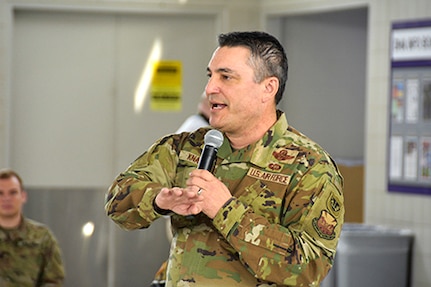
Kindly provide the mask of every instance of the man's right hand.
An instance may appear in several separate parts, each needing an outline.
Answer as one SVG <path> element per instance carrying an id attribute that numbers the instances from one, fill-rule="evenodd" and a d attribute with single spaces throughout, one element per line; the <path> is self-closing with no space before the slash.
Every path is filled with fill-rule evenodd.
<path id="1" fill-rule="evenodd" d="M 160 209 L 170 210 L 180 215 L 186 216 L 187 215 L 195 215 L 201 212 L 202 210 L 201 204 L 203 200 L 202 196 L 197 195 L 197 193 L 178 187 L 172 188 L 162 188 L 158 195 L 157 195 L 155 199 L 155 203 Z"/>

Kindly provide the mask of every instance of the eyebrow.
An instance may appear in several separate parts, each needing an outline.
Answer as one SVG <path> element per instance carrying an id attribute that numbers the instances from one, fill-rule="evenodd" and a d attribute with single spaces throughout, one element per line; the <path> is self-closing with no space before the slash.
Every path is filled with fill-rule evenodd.
<path id="1" fill-rule="evenodd" d="M 220 68 L 215 70 L 217 71 L 215 72 L 221 73 L 225 73 L 237 75 L 237 74 L 234 70 L 227 68 Z M 210 73 L 212 72 L 208 66 L 207 68 L 207 72 Z"/>

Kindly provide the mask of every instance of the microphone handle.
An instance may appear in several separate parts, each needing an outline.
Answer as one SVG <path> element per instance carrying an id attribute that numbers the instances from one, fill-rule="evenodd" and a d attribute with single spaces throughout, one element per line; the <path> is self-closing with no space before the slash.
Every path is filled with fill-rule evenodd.
<path id="1" fill-rule="evenodd" d="M 209 171 L 212 172 L 215 162 L 217 152 L 217 148 L 214 147 L 209 145 L 205 145 L 200 158 L 198 165 L 198 169 L 204 169 Z"/>

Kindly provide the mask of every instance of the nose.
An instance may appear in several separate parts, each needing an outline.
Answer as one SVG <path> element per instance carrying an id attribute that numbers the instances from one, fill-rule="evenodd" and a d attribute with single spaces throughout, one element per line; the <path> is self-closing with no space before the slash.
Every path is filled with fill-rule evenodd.
<path id="1" fill-rule="evenodd" d="M 207 96 L 212 94 L 217 93 L 218 89 L 217 87 L 218 87 L 215 79 L 213 78 L 215 77 L 209 77 L 205 88 L 205 92 Z"/>

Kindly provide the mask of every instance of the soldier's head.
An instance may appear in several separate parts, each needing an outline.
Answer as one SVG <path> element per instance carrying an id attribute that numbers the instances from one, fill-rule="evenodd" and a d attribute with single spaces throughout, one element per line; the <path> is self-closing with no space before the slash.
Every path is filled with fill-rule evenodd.
<path id="1" fill-rule="evenodd" d="M 0 223 L 4 223 L 5 220 L 16 219 L 20 218 L 22 212 L 22 208 L 27 199 L 26 191 L 24 191 L 23 184 L 22 180 L 18 173 L 13 170 L 9 169 L 1 169 L 0 172 Z"/>
<path id="2" fill-rule="evenodd" d="M 267 33 L 258 31 L 251 32 L 233 32 L 219 35 L 218 41 L 219 43 L 219 47 L 236 47 L 240 46 L 249 49 L 251 54 L 248 63 L 254 70 L 255 82 L 259 83 L 269 77 L 275 77 L 279 80 L 279 85 L 275 100 L 276 104 L 279 103 L 283 95 L 288 76 L 288 63 L 287 56 L 283 47 L 279 41 L 273 36 Z"/>

